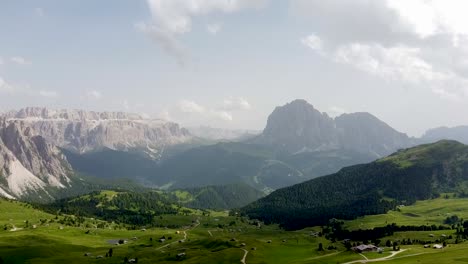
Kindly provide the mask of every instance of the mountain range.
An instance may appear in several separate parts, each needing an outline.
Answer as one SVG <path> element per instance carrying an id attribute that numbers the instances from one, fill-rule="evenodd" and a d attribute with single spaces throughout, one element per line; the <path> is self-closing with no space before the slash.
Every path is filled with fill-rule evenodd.
<path id="1" fill-rule="evenodd" d="M 144 149 L 152 158 L 160 158 L 164 151 L 165 147 L 188 142 L 193 138 L 186 129 L 180 128 L 178 124 L 161 120 L 147 119 L 137 114 L 117 112 L 98 112 L 78 110 L 53 110 L 45 108 L 37 108 L 32 107 L 22 109 L 18 111 L 10 111 L 4 115 L 7 121 L 22 121 L 25 125 L 30 127 L 37 135 L 41 135 L 50 143 L 62 148 L 80 153 L 92 152 L 105 148 L 126 151 L 134 149 Z"/>
<path id="2" fill-rule="evenodd" d="M 304 100 L 296 100 L 283 106 L 277 107 L 268 118 L 266 128 L 260 134 L 250 131 L 230 131 L 203 127 L 190 131 L 172 122 L 145 118 L 137 114 L 117 112 L 98 112 L 78 110 L 57 110 L 33 107 L 8 112 L 2 115 L 0 125 L 0 195 L 12 198 L 24 199 L 28 197 L 54 198 L 56 190 L 66 189 L 91 178 L 112 182 L 122 179 L 128 179 L 142 186 L 163 189 L 196 188 L 211 185 L 221 186 L 226 185 L 246 184 L 265 193 L 339 171 L 343 167 L 371 162 L 401 149 L 411 147 L 423 142 L 432 142 L 441 138 L 463 139 L 464 127 L 451 129 L 446 128 L 428 131 L 422 139 L 411 138 L 399 132 L 369 113 L 351 113 L 332 118 L 316 109 Z"/>

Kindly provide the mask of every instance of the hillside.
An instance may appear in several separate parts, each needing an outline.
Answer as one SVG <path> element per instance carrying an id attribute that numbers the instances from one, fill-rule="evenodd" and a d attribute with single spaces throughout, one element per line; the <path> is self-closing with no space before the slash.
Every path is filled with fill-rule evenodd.
<path id="1" fill-rule="evenodd" d="M 243 208 L 241 212 L 253 218 L 257 218 L 269 223 L 279 223 L 287 228 L 294 229 L 326 223 L 330 218 L 351 219 L 365 215 L 382 214 L 400 204 L 411 204 L 418 200 L 424 200 L 436 197 L 442 192 L 454 190 L 468 180 L 468 147 L 455 141 L 441 141 L 433 144 L 423 145 L 400 151 L 386 158 L 367 164 L 354 166 L 345 168 L 334 174 L 318 178 L 293 186 L 278 190 L 266 197 Z"/>
<path id="2" fill-rule="evenodd" d="M 187 207 L 201 209 L 223 210 L 242 207 L 265 196 L 265 194 L 246 184 L 230 184 L 232 185 L 214 186 L 208 186 L 188 189 L 178 190 L 171 192 L 174 200 Z"/>

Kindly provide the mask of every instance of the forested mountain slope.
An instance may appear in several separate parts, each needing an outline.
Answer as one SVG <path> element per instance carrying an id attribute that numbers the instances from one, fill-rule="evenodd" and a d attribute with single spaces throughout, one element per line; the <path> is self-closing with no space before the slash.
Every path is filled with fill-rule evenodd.
<path id="1" fill-rule="evenodd" d="M 279 223 L 288 228 L 293 229 L 323 224 L 331 218 L 352 219 L 359 216 L 384 213 L 400 204 L 410 204 L 418 200 L 423 200 L 438 196 L 442 192 L 453 190 L 462 185 L 463 182 L 468 180 L 468 147 L 456 141 L 441 141 L 433 144 L 423 145 L 397 152 L 390 156 L 365 165 L 358 165 L 345 168 L 334 174 L 318 178 L 273 192 L 268 196 L 241 209 L 242 213 L 254 218 L 260 219 L 268 223 Z"/>

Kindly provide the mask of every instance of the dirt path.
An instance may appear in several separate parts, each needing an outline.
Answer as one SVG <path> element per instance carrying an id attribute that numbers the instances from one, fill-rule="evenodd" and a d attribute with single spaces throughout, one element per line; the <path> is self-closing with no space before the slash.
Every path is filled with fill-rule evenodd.
<path id="1" fill-rule="evenodd" d="M 243 264 L 246 264 L 246 258 L 249 252 L 250 251 L 248 251 L 244 249 L 240 249 L 244 251 L 244 253 L 243 257 L 240 262 Z"/>
<path id="2" fill-rule="evenodd" d="M 368 258 L 364 255 L 361 253 L 358 254 L 360 255 L 366 260 L 368 260 Z"/>
<path id="3" fill-rule="evenodd" d="M 332 253 L 320 256 L 309 258 L 305 259 L 306 261 L 319 259 L 332 256 L 335 255 L 337 255 L 344 252 L 345 251 L 341 251 L 333 253 Z"/>
<path id="4" fill-rule="evenodd" d="M 175 241 L 174 242 L 166 244 L 166 245 L 156 248 L 155 250 L 159 250 L 170 246 L 171 245 L 179 243 L 179 241 Z M 181 242 L 185 242 L 187 239 L 188 235 L 186 231 L 184 231 L 183 230 L 184 237 L 181 241 L 180 239 Z M 200 222 L 196 222 L 198 223 L 196 224 L 191 228 L 187 230 L 188 231 L 192 230 L 199 226 L 200 224 Z"/>
<path id="5" fill-rule="evenodd" d="M 211 231 L 207 230 L 209 231 L 207 231 L 211 237 L 213 237 L 213 233 L 212 235 Z"/>
<path id="6" fill-rule="evenodd" d="M 392 258 L 398 254 L 405 252 L 408 249 L 405 249 L 401 250 L 393 252 L 388 256 L 380 258 L 374 259 L 367 259 L 364 255 L 364 258 L 366 258 L 366 260 L 358 260 L 345 263 L 344 264 L 364 263 L 377 262 L 388 260 Z"/>

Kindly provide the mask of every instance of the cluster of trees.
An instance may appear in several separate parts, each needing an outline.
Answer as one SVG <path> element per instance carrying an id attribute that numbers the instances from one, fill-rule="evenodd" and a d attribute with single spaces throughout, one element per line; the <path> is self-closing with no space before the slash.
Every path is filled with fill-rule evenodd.
<path id="1" fill-rule="evenodd" d="M 191 200 L 183 204 L 188 207 L 194 208 L 205 209 L 222 210 L 242 207 L 264 196 L 265 194 L 248 185 L 243 183 L 239 183 L 237 184 L 233 184 L 217 186 L 209 186 L 196 188 L 184 189 L 192 196 Z M 172 194 L 171 198 L 175 201 L 178 199 L 176 195 Z"/>
<path id="2" fill-rule="evenodd" d="M 362 241 L 366 244 L 370 241 L 377 246 L 381 243 L 380 239 L 384 237 L 391 236 L 396 232 L 419 231 L 427 231 L 448 230 L 452 230 L 451 226 L 438 225 L 405 226 L 407 225 L 400 226 L 394 223 L 388 225 L 383 227 L 376 227 L 372 229 L 360 230 L 349 230 L 344 227 L 344 222 L 335 219 L 331 219 L 327 225 L 323 226 L 322 231 L 320 234 L 325 236 L 325 237 L 333 242 L 339 240 Z M 423 241 L 407 239 L 400 242 L 403 245 L 415 243 L 427 243 L 427 241 Z M 468 220 L 467 225 L 468 227 Z"/>
<path id="3" fill-rule="evenodd" d="M 138 226 L 149 225 L 156 225 L 156 221 L 155 216 L 166 214 L 179 214 L 179 208 L 172 203 L 164 196 L 156 192 L 145 192 L 141 193 L 129 192 L 125 192 L 119 193 L 110 199 L 99 192 L 94 192 L 84 196 L 59 200 L 51 204 L 43 205 L 38 205 L 43 209 L 52 213 L 58 212 L 77 216 L 77 218 L 70 218 L 69 221 L 79 221 L 83 217 L 96 217 L 108 221 Z M 70 223 L 73 225 L 76 223 Z"/>

